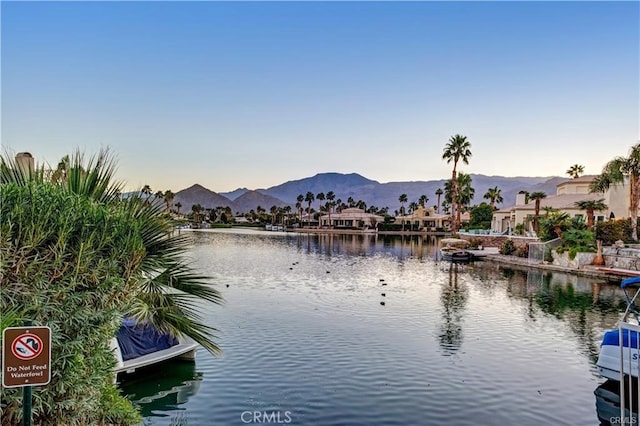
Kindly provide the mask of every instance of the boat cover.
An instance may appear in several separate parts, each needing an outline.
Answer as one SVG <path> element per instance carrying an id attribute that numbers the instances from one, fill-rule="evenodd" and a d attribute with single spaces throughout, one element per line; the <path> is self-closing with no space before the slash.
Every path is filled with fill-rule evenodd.
<path id="1" fill-rule="evenodd" d="M 123 361 L 125 361 L 172 347 L 179 343 L 177 338 L 169 334 L 165 334 L 160 332 L 151 324 L 136 323 L 134 319 L 125 319 L 116 336 L 120 347 Z"/>
<path id="2" fill-rule="evenodd" d="M 623 329 L 623 347 L 638 348 L 638 332 L 634 332 L 627 329 Z M 611 346 L 619 346 L 619 330 L 615 329 L 606 332 L 603 337 L 602 346 L 608 345 Z M 629 332 L 631 337 L 629 343 Z"/>
<path id="3" fill-rule="evenodd" d="M 630 277 L 632 278 L 628 278 L 621 281 L 621 286 L 622 288 L 630 286 L 636 284 L 640 284 L 640 277 Z"/>

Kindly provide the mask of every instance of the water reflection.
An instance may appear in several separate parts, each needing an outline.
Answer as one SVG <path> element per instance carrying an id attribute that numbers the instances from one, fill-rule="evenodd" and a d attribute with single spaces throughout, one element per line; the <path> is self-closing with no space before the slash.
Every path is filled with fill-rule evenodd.
<path id="1" fill-rule="evenodd" d="M 125 377 L 120 384 L 121 392 L 141 409 L 143 417 L 166 417 L 170 415 L 165 413 L 181 409 L 181 405 L 185 403 L 198 392 L 202 378 L 202 373 L 196 372 L 196 365 L 194 361 L 178 360 L 163 363 L 159 365 L 139 370 L 134 374 Z M 172 422 L 180 420 L 178 424 L 186 424 L 179 412 L 172 416 Z"/>
<path id="2" fill-rule="evenodd" d="M 463 330 L 464 310 L 467 299 L 468 291 L 465 284 L 459 282 L 459 269 L 464 266 L 451 262 L 449 265 L 448 282 L 441 286 L 440 300 L 442 305 L 442 323 L 440 326 L 439 343 L 444 356 L 450 356 L 456 353 L 460 349 L 463 339 Z"/>
<path id="3" fill-rule="evenodd" d="M 595 389 L 594 394 L 597 414 L 602 426 L 613 426 L 622 424 L 621 417 L 621 401 L 620 384 L 618 381 L 608 380 Z M 638 416 L 637 412 L 638 406 L 638 394 L 637 381 L 634 380 L 633 387 L 633 392 L 631 392 L 627 383 L 625 387 L 625 424 L 638 425 Z"/>

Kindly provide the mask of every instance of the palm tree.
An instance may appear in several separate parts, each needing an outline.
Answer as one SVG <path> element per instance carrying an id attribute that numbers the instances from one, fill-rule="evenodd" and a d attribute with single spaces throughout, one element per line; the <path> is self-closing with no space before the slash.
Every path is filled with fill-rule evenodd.
<path id="1" fill-rule="evenodd" d="M 162 206 L 150 205 L 136 196 L 121 200 L 117 197 L 124 185 L 114 180 L 115 164 L 108 150 L 103 150 L 87 160 L 79 150 L 70 156 L 65 178 L 53 182 L 41 173 L 31 173 L 28 179 L 16 177 L 13 160 L 0 158 L 0 180 L 4 195 L 6 186 L 39 188 L 52 195 L 63 194 L 63 201 L 75 200 L 74 209 L 87 209 L 86 219 L 97 211 L 104 212 L 101 223 L 92 223 L 90 229 L 73 221 L 49 221 L 46 225 L 60 227 L 48 235 L 65 235 L 75 227 L 81 232 L 70 234 L 52 252 L 51 239 L 40 239 L 37 245 L 31 244 L 28 252 L 35 264 L 60 272 L 52 275 L 47 287 L 52 291 L 71 282 L 85 295 L 82 299 L 101 315 L 91 315 L 92 321 L 109 315 L 109 325 L 97 322 L 90 327 L 77 327 L 77 322 L 72 323 L 72 328 L 64 328 L 67 317 L 48 317 L 52 323 L 72 340 L 90 330 L 109 330 L 121 316 L 130 316 L 139 321 L 149 321 L 161 330 L 177 335 L 188 335 L 209 351 L 216 353 L 220 350 L 213 341 L 215 329 L 202 323 L 198 307 L 203 300 L 218 304 L 223 300 L 220 293 L 211 286 L 210 278 L 194 272 L 186 257 L 190 244 L 189 238 L 173 232 L 173 224 L 164 216 Z M 75 368 L 60 357 L 69 357 L 69 348 L 59 347 L 51 364 L 60 367 L 60 376 L 52 378 L 52 396 L 58 387 L 55 382 L 65 375 L 66 368 Z M 16 290 L 22 294 L 23 288 L 11 285 L 22 281 L 13 277 L 4 280 L 2 301 L 4 314 L 5 295 Z M 1 228 L 13 232 L 26 232 L 19 226 L 5 226 Z M 87 358 L 82 371 L 101 360 Z M 24 239 L 16 234 L 5 238 L 18 243 Z M 105 279 L 97 279 L 106 271 L 113 275 Z M 97 369 L 93 382 L 101 380 Z M 60 311 L 71 317 L 77 312 Z M 99 270 L 79 270 L 88 266 Z M 75 303 L 70 295 L 66 302 Z M 51 209 L 45 204 L 43 212 Z M 95 233 L 100 228 L 102 237 Z M 41 198 L 46 204 L 49 198 Z M 128 226 L 112 226 L 117 223 Z M 8 203 L 3 207 L 12 208 Z M 51 299 L 48 303 L 58 303 Z"/>
<path id="2" fill-rule="evenodd" d="M 440 198 L 443 193 L 443 190 L 440 188 L 438 188 L 435 192 L 435 193 L 437 196 L 437 212 L 439 215 L 440 211 Z"/>
<path id="3" fill-rule="evenodd" d="M 470 174 L 462 173 L 461 171 L 458 175 L 456 186 L 458 191 L 458 200 L 457 221 L 459 226 L 461 222 L 461 213 L 464 208 L 466 212 L 471 204 L 475 195 L 475 190 L 472 186 L 472 179 Z"/>
<path id="4" fill-rule="evenodd" d="M 404 222 L 405 224 L 404 217 L 405 212 L 404 207 L 404 202 L 405 204 L 408 200 L 408 197 L 406 193 L 404 193 L 400 195 L 398 200 L 401 204 L 400 214 L 403 216 L 402 221 L 402 231 L 404 231 Z"/>
<path id="5" fill-rule="evenodd" d="M 451 182 L 452 182 L 451 201 L 452 231 L 457 231 L 459 226 L 455 213 L 459 209 L 457 205 L 457 189 L 456 185 L 457 181 L 457 166 L 460 159 L 464 164 L 468 164 L 471 155 L 470 147 L 470 143 L 465 136 L 457 134 L 450 138 L 446 146 L 445 146 L 442 158 L 447 161 L 447 163 L 453 162 L 453 166 Z"/>
<path id="6" fill-rule="evenodd" d="M 151 188 L 147 183 L 146 186 L 145 184 L 141 190 L 141 193 L 147 195 L 147 199 L 148 199 L 152 192 Z"/>
<path id="7" fill-rule="evenodd" d="M 426 205 L 428 201 L 429 200 L 427 196 L 423 194 L 424 195 L 421 195 L 418 201 L 421 207 L 426 208 Z"/>
<path id="8" fill-rule="evenodd" d="M 321 201 L 324 201 L 325 199 L 325 195 L 323 192 L 319 192 L 316 196 L 316 198 L 319 202 L 319 210 L 321 210 Z M 318 218 L 318 229 L 320 226 L 320 215 Z"/>
<path id="9" fill-rule="evenodd" d="M 331 212 L 334 205 L 335 195 L 333 191 L 329 191 L 326 195 L 326 199 L 328 200 L 328 214 L 329 226 L 330 228 L 332 224 L 331 219 Z"/>
<path id="10" fill-rule="evenodd" d="M 355 206 L 355 200 L 350 196 L 349 198 L 348 196 L 347 203 L 348 207 L 351 208 Z"/>
<path id="11" fill-rule="evenodd" d="M 197 204 L 192 205 L 192 210 L 194 221 L 195 222 L 197 226 L 198 225 L 202 222 L 200 213 L 202 212 L 203 208 L 199 203 Z"/>
<path id="12" fill-rule="evenodd" d="M 298 209 L 299 213 L 300 226 L 302 226 L 302 203 L 304 200 L 304 196 L 301 194 L 299 194 L 296 199 L 297 200 L 296 207 Z"/>
<path id="13" fill-rule="evenodd" d="M 569 176 L 575 179 L 579 177 L 580 175 L 584 173 L 584 166 L 577 164 L 575 164 L 569 168 L 566 172 Z"/>
<path id="14" fill-rule="evenodd" d="M 638 240 L 637 223 L 637 213 L 640 202 L 640 144 L 636 144 L 631 149 L 628 157 L 617 157 L 610 161 L 603 167 L 602 172 L 591 184 L 591 192 L 604 192 L 613 184 L 624 183 L 626 177 L 629 179 L 630 214 L 632 229 L 632 238 L 637 241 Z"/>
<path id="15" fill-rule="evenodd" d="M 169 211 L 170 211 L 170 207 L 172 203 L 175 196 L 175 194 L 170 190 L 166 190 L 164 193 L 164 200 L 166 204 L 166 210 Z"/>
<path id="16" fill-rule="evenodd" d="M 314 200 L 315 200 L 315 196 L 312 192 L 308 191 L 304 199 L 308 204 L 307 214 L 308 220 L 308 226 L 310 226 L 311 205 Z"/>
<path id="17" fill-rule="evenodd" d="M 587 228 L 592 230 L 594 223 L 594 211 L 600 211 L 605 210 L 609 207 L 604 203 L 604 198 L 596 200 L 583 200 L 575 202 L 575 206 L 582 210 L 586 210 L 587 218 Z"/>
<path id="18" fill-rule="evenodd" d="M 537 234 L 539 231 L 539 217 L 541 201 L 542 199 L 546 198 L 546 193 L 539 191 L 535 192 L 529 193 L 529 200 L 535 200 L 534 226 L 534 230 Z"/>
<path id="19" fill-rule="evenodd" d="M 174 205 L 176 208 L 176 212 L 179 216 L 180 213 L 180 209 L 182 206 L 183 205 L 179 202 L 175 203 Z"/>
<path id="20" fill-rule="evenodd" d="M 409 212 L 415 212 L 418 208 L 419 204 L 418 203 L 414 201 L 409 204 Z"/>
<path id="21" fill-rule="evenodd" d="M 482 198 L 489 200 L 490 200 L 490 205 L 492 209 L 494 209 L 496 203 L 501 203 L 504 201 L 502 196 L 501 194 L 501 190 L 496 186 L 493 188 L 489 188 Z"/>

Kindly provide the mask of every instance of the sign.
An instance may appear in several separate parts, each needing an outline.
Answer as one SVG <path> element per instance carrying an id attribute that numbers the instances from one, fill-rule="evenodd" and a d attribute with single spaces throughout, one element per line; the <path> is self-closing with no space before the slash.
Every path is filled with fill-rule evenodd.
<path id="1" fill-rule="evenodd" d="M 9 327 L 4 330 L 3 334 L 2 357 L 2 386 L 7 387 L 38 386 L 50 383 L 51 373 L 50 367 L 51 361 L 51 331 L 49 327 L 43 326 L 26 326 L 24 327 Z"/>

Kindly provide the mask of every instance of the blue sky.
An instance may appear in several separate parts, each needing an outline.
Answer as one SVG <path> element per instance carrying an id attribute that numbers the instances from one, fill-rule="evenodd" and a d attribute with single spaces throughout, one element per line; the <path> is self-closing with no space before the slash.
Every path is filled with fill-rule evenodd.
<path id="1" fill-rule="evenodd" d="M 382 182 L 449 178 L 451 166 L 440 158 L 448 138 L 459 132 L 471 141 L 473 157 L 464 172 L 509 176 L 564 175 L 569 165 L 584 164 L 587 173 L 599 173 L 604 163 L 638 143 L 640 116 L 640 10 L 638 2 L 126 2 L 4 2 L 0 3 L 2 18 L 2 147 L 10 152 L 30 151 L 38 160 L 56 164 L 59 158 L 77 148 L 91 154 L 106 146 L 117 154 L 120 178 L 132 189 L 148 184 L 155 190 L 180 190 L 197 182 L 219 193 L 240 187 L 263 188 L 324 172 L 355 172 Z"/>

